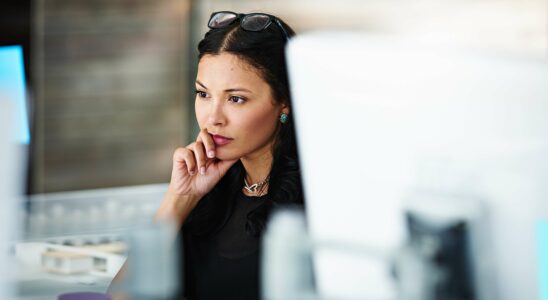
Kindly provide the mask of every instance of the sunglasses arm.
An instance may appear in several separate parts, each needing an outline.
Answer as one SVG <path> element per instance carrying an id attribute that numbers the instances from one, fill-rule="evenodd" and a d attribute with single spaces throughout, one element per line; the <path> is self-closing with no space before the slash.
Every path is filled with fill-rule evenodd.
<path id="1" fill-rule="evenodd" d="M 289 40 L 289 35 L 279 20 L 276 17 L 275 21 L 280 29 L 284 32 L 283 33 L 287 40 Z"/>

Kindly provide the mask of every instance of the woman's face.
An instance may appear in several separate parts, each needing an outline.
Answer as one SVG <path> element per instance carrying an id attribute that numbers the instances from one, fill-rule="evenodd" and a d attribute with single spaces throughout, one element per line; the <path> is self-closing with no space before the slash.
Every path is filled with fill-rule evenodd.
<path id="1" fill-rule="evenodd" d="M 214 139 L 216 144 L 216 157 L 222 160 L 246 157 L 250 158 L 263 155 L 271 150 L 271 146 L 273 142 L 281 113 L 290 113 L 286 105 L 276 103 L 273 98 L 270 86 L 259 76 L 255 68 L 233 54 L 222 53 L 218 55 L 204 55 L 200 60 L 197 71 L 195 110 L 197 119 L 200 129 L 206 129 L 210 135 L 219 135 L 229 138 L 228 143 L 222 139 Z"/>

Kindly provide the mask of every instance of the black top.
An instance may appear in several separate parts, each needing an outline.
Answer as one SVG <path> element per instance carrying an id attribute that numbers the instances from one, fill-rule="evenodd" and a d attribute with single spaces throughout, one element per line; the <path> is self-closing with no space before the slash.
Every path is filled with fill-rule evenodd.
<path id="1" fill-rule="evenodd" d="M 248 213 L 256 208 L 265 201 L 267 201 L 268 195 L 257 197 L 251 197 L 239 192 L 235 200 L 231 215 L 221 229 L 211 235 L 200 236 L 184 233 L 183 237 L 185 281 L 184 291 L 187 299 L 191 300 L 210 299 L 260 299 L 259 289 L 260 271 L 260 238 L 248 234 L 245 229 Z"/>

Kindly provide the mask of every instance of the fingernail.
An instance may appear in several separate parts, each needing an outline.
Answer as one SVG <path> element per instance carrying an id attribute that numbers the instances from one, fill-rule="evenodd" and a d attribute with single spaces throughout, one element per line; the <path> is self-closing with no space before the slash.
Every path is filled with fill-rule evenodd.
<path id="1" fill-rule="evenodd" d="M 212 158 L 215 156 L 215 152 L 213 151 L 209 151 L 208 154 L 209 157 Z"/>
<path id="2" fill-rule="evenodd" d="M 203 176 L 205 173 L 205 167 L 201 167 L 200 170 L 200 172 Z"/>

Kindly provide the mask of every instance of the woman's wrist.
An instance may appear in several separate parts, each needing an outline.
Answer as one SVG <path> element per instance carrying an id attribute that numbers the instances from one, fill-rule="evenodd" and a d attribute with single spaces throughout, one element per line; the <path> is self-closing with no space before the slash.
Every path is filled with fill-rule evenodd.
<path id="1" fill-rule="evenodd" d="M 194 195 L 185 195 L 179 194 L 169 189 L 168 190 L 165 195 L 162 203 L 156 214 L 155 218 L 156 220 L 171 219 L 179 224 L 179 225 L 183 223 L 193 209 L 194 209 L 201 197 Z"/>

